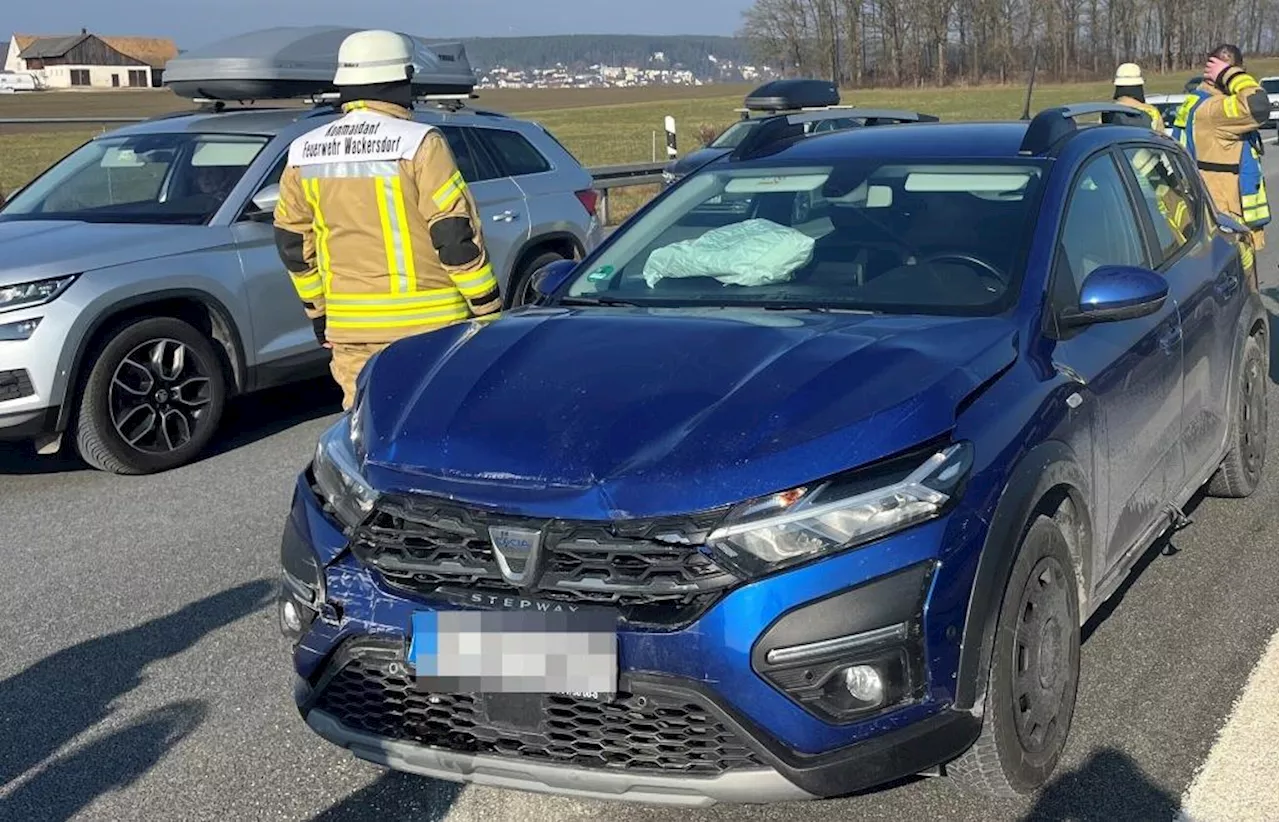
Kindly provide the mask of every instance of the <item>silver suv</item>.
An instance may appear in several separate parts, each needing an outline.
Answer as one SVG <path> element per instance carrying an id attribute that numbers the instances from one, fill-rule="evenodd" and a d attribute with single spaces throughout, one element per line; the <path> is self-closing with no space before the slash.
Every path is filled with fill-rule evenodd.
<path id="1" fill-rule="evenodd" d="M 15 194 L 0 208 L 0 440 L 33 440 L 41 453 L 55 453 L 68 434 L 84 461 L 97 468 L 123 474 L 152 473 L 187 463 L 206 446 L 230 397 L 326 373 L 328 353 L 318 345 L 274 245 L 271 212 L 291 140 L 339 114 L 331 105 L 312 108 L 222 109 L 160 117 L 97 137 L 63 159 Z M 594 248 L 601 235 L 592 177 L 556 139 L 537 124 L 486 112 L 429 108 L 414 116 L 443 130 L 483 213 L 488 248 L 509 304 L 524 302 L 532 272 L 555 260 L 579 258 Z"/>

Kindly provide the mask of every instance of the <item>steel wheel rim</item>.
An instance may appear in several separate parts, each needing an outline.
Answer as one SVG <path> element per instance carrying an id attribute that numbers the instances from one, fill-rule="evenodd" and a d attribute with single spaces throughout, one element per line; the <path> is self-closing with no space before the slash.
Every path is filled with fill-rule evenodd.
<path id="1" fill-rule="evenodd" d="M 160 455 L 172 453 L 192 441 L 207 418 L 207 409 L 212 401 L 212 381 L 208 366 L 190 346 L 171 338 L 155 338 L 137 345 L 124 356 L 114 370 L 108 392 L 108 409 L 115 431 L 129 447 L 142 453 Z"/>
<path id="2" fill-rule="evenodd" d="M 1246 365 L 1242 387 L 1241 432 L 1241 446 L 1244 468 L 1251 478 L 1261 470 L 1265 437 L 1266 400 L 1265 395 L 1260 389 L 1261 377 L 1261 366 L 1258 358 L 1251 358 Z"/>
<path id="3" fill-rule="evenodd" d="M 1069 579 L 1061 564 L 1053 557 L 1044 557 L 1038 562 L 1023 589 L 1015 629 L 1012 671 L 1012 703 L 1015 729 L 1022 748 L 1032 755 L 1054 750 L 1066 728 L 1066 717 L 1061 716 L 1066 701 L 1064 697 L 1072 676 L 1071 619 L 1067 587 Z"/>

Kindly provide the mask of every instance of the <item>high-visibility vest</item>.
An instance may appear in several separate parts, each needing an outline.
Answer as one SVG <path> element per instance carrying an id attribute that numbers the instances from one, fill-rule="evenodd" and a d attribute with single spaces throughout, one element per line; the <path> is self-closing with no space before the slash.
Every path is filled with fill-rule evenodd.
<path id="1" fill-rule="evenodd" d="M 1251 229 L 1261 229 L 1270 223 L 1271 218 L 1260 157 L 1262 152 L 1261 138 L 1255 130 L 1244 139 L 1239 164 L 1204 163 L 1197 158 L 1194 137 L 1194 121 L 1196 112 L 1202 103 L 1213 95 L 1202 89 L 1197 89 L 1188 95 L 1176 115 L 1172 136 L 1186 149 L 1201 171 L 1231 173 L 1237 175 L 1240 191 L 1243 223 Z"/>

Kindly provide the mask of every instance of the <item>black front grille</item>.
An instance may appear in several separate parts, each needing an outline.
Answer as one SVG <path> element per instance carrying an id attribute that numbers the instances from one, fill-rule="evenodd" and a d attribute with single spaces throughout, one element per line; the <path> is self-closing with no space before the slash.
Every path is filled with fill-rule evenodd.
<path id="1" fill-rule="evenodd" d="M 446 502 L 416 498 L 393 498 L 382 500 L 373 515 L 355 535 L 351 546 L 359 559 L 377 568 L 389 583 L 422 593 L 458 586 L 479 592 L 505 594 L 517 592 L 550 600 L 619 608 L 621 618 L 630 624 L 675 625 L 691 621 L 739 579 L 697 548 L 722 515 L 672 519 L 587 523 L 524 520 L 496 515 Z M 542 529 L 543 545 L 535 574 L 523 589 L 507 581 L 500 570 L 489 533 L 492 526 Z"/>
<path id="2" fill-rule="evenodd" d="M 705 707 L 688 700 L 620 693 L 609 703 L 563 695 L 536 695 L 542 706 L 535 728 L 499 727 L 488 720 L 480 695 L 431 694 L 417 690 L 406 675 L 388 673 L 389 657 L 367 656 L 353 658 L 323 686 L 314 706 L 350 728 L 383 737 L 469 754 L 518 757 L 544 763 L 594 769 L 624 770 L 711 777 L 731 770 L 767 767 L 736 733 L 724 726 Z"/>
<path id="3" fill-rule="evenodd" d="M 35 393 L 28 372 L 24 370 L 9 370 L 0 372 L 0 401 L 6 401 L 30 396 Z"/>

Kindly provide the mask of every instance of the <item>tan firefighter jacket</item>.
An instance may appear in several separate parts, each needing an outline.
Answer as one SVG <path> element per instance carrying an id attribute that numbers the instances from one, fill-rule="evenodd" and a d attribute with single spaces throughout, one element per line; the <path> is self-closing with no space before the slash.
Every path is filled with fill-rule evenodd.
<path id="1" fill-rule="evenodd" d="M 1194 141 L 1196 162 L 1217 209 L 1244 222 L 1255 210 L 1267 210 L 1265 187 L 1255 196 L 1257 202 L 1248 203 L 1248 216 L 1242 199 L 1238 172 L 1229 170 L 1215 171 L 1212 167 L 1239 168 L 1248 135 L 1260 129 L 1269 120 L 1270 102 L 1265 91 L 1252 76 L 1237 67 L 1227 81 L 1229 93 L 1225 94 L 1215 85 L 1206 81 L 1198 88 L 1212 95 L 1195 109 L 1192 134 L 1185 136 Z M 1178 113 L 1175 129 L 1186 125 L 1187 113 L 1199 99 L 1192 93 L 1186 99 Z M 1263 248 L 1263 230 L 1255 230 L 1253 234 L 1255 251 Z"/>
<path id="2" fill-rule="evenodd" d="M 1164 121 L 1162 116 L 1157 108 L 1151 105 L 1128 96 L 1117 97 L 1115 102 L 1124 105 L 1137 109 L 1148 115 L 1152 122 L 1152 128 L 1157 131 L 1163 133 L 1164 131 Z"/>
<path id="3" fill-rule="evenodd" d="M 477 316 L 495 317 L 501 306 L 498 284 L 485 249 L 479 212 L 441 131 L 411 119 L 410 111 L 394 104 L 370 101 L 345 104 L 343 117 L 303 135 L 292 143 L 274 215 L 277 244 L 309 319 L 323 319 L 329 343 L 385 343 Z"/>

